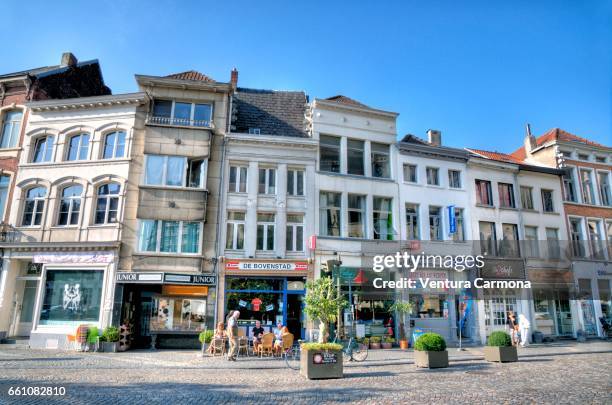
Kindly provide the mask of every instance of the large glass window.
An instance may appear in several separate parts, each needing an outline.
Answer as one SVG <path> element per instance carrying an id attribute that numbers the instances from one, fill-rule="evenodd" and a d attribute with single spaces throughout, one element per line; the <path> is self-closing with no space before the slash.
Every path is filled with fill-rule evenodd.
<path id="1" fill-rule="evenodd" d="M 79 185 L 74 185 L 63 188 L 61 195 L 61 199 L 59 207 L 58 225 L 64 226 L 71 225 L 77 225 L 79 220 L 79 215 L 81 206 L 81 202 L 83 187 Z"/>
<path id="2" fill-rule="evenodd" d="M 204 104 L 181 102 L 166 100 L 155 100 L 154 102 L 152 118 L 150 117 L 149 122 L 156 124 L 188 126 L 211 127 L 212 109 L 212 104 Z"/>
<path id="3" fill-rule="evenodd" d="M 150 324 L 150 331 L 198 331 L 206 329 L 207 311 L 207 304 L 208 286 L 174 286 L 170 285 L 162 287 L 162 296 L 154 296 Z M 181 297 L 178 295 L 190 295 L 190 297 Z"/>
<path id="4" fill-rule="evenodd" d="M 359 140 L 347 139 L 347 170 L 348 174 L 359 175 L 364 175 L 364 142 Z"/>
<path id="5" fill-rule="evenodd" d="M 523 209 L 532 210 L 534 209 L 532 194 L 532 187 L 520 186 L 521 202 L 521 206 Z"/>
<path id="6" fill-rule="evenodd" d="M 565 201 L 575 202 L 577 201 L 573 176 L 573 171 L 569 170 L 563 175 L 564 197 Z"/>
<path id="7" fill-rule="evenodd" d="M 598 172 L 599 184 L 600 197 L 602 205 L 607 206 L 611 206 L 612 204 L 611 191 L 609 181 L 609 176 L 607 172 Z"/>
<path id="8" fill-rule="evenodd" d="M 481 251 L 482 255 L 486 255 L 497 256 L 497 243 L 496 238 L 495 223 L 480 221 L 479 224 L 479 231 Z"/>
<path id="9" fill-rule="evenodd" d="M 434 167 L 428 167 L 426 168 L 426 172 L 427 184 L 430 185 L 436 185 L 436 186 L 440 185 L 439 176 L 439 169 Z"/>
<path id="10" fill-rule="evenodd" d="M 586 250 L 583 241 L 584 239 L 582 229 L 582 223 L 581 219 L 577 218 L 569 218 L 570 228 L 570 235 L 572 246 L 572 252 L 574 256 L 581 257 L 585 257 Z"/>
<path id="11" fill-rule="evenodd" d="M 151 220 L 143 219 L 139 221 L 140 226 L 139 233 L 139 251 L 144 252 L 179 253 L 186 254 L 196 254 L 200 252 L 200 246 L 201 222 L 175 221 Z"/>
<path id="12" fill-rule="evenodd" d="M 411 315 L 414 318 L 443 318 L 448 317 L 448 309 L 445 313 L 444 308 L 446 299 L 446 295 L 438 294 L 410 294 L 410 300 L 413 305 L 413 309 Z"/>
<path id="13" fill-rule="evenodd" d="M 419 206 L 416 204 L 406 204 L 406 213 L 407 235 L 406 234 L 407 240 L 420 240 L 419 223 Z"/>
<path id="14" fill-rule="evenodd" d="M 539 257 L 539 249 L 537 231 L 537 227 L 533 226 L 525 226 L 525 256 L 531 258 L 535 258 Z"/>
<path id="15" fill-rule="evenodd" d="M 503 223 L 502 226 L 502 233 L 501 252 L 502 256 L 509 257 L 518 257 L 520 253 L 518 242 L 518 228 L 516 224 L 511 224 Z"/>
<path id="16" fill-rule="evenodd" d="M 90 135 L 85 133 L 73 136 L 69 139 L 68 150 L 66 157 L 66 160 L 70 161 L 79 160 L 86 160 L 88 156 L 89 144 Z"/>
<path id="17" fill-rule="evenodd" d="M 360 238 L 365 238 L 365 211 L 366 205 L 365 200 L 365 196 L 360 195 L 348 194 L 348 227 L 349 237 Z"/>
<path id="18" fill-rule="evenodd" d="M 515 204 L 513 188 L 513 184 L 503 183 L 498 183 L 498 191 L 499 195 L 500 207 L 509 208 L 515 208 Z"/>
<path id="19" fill-rule="evenodd" d="M 491 185 L 491 181 L 481 180 L 475 180 L 476 190 L 477 203 L 480 205 L 492 206 L 493 204 Z"/>
<path id="20" fill-rule="evenodd" d="M 430 236 L 430 240 L 443 240 L 442 227 L 442 222 L 441 207 L 429 206 L 429 218 Z"/>
<path id="21" fill-rule="evenodd" d="M 286 250 L 290 252 L 302 252 L 304 249 L 304 241 L 303 230 L 304 226 L 303 224 L 304 218 L 304 214 L 287 214 L 286 239 Z"/>
<path id="22" fill-rule="evenodd" d="M 580 169 L 580 173 L 582 185 L 582 189 L 583 203 L 590 204 L 595 204 L 594 191 L 591 176 L 591 170 Z"/>
<path id="23" fill-rule="evenodd" d="M 287 194 L 294 196 L 304 196 L 304 170 L 290 169 L 287 173 Z"/>
<path id="24" fill-rule="evenodd" d="M 452 239 L 455 241 L 464 241 L 465 239 L 464 222 L 464 218 L 463 216 L 464 210 L 460 208 L 454 208 L 455 216 L 456 229 L 454 233 L 452 235 Z"/>
<path id="25" fill-rule="evenodd" d="M 46 273 L 46 279 L 44 285 L 43 300 L 40 318 L 40 325 L 69 325 L 74 326 L 84 323 L 98 322 L 100 318 L 104 270 L 55 270 L 49 269 Z"/>
<path id="26" fill-rule="evenodd" d="M 54 136 L 48 135 L 39 138 L 35 140 L 34 146 L 34 150 L 32 158 L 32 163 L 38 163 L 49 162 L 52 160 L 53 156 Z"/>
<path id="27" fill-rule="evenodd" d="M 244 249 L 244 239 L 245 217 L 245 212 L 231 211 L 228 214 L 227 222 L 226 239 L 226 249 L 233 250 L 240 250 Z"/>
<path id="28" fill-rule="evenodd" d="M 592 253 L 594 258 L 599 259 L 604 259 L 605 257 L 604 251 L 606 246 L 602 242 L 602 236 L 600 230 L 600 221 L 591 219 L 587 221 L 587 226 L 591 248 Z"/>
<path id="29" fill-rule="evenodd" d="M 555 259 L 560 259 L 560 253 L 559 232 L 557 228 L 546 228 L 547 247 L 548 251 L 548 258 Z"/>
<path id="30" fill-rule="evenodd" d="M 103 224 L 116 223 L 118 220 L 119 194 L 120 190 L 120 185 L 117 183 L 108 183 L 98 187 L 97 196 L 97 201 L 95 215 L 95 224 Z"/>
<path id="31" fill-rule="evenodd" d="M 331 136 L 321 135 L 319 142 L 320 155 L 319 158 L 319 167 L 320 171 L 340 173 L 340 138 Z"/>
<path id="32" fill-rule="evenodd" d="M 341 236 L 341 193 L 321 192 L 320 195 L 320 232 L 322 236 L 334 236 L 338 237 Z"/>
<path id="33" fill-rule="evenodd" d="M 19 135 L 21 124 L 22 117 L 23 115 L 21 111 L 9 111 L 4 113 L 2 123 L 0 138 L 0 148 L 13 148 L 18 145 Z"/>
<path id="34" fill-rule="evenodd" d="M 6 205 L 7 201 L 10 182 L 10 176 L 4 175 L 0 175 L 0 222 L 3 222 Z"/>
<path id="35" fill-rule="evenodd" d="M 122 131 L 112 132 L 113 133 L 106 134 L 104 144 L 103 159 L 122 158 L 125 154 L 125 146 L 126 136 L 125 132 Z"/>
<path id="36" fill-rule="evenodd" d="M 36 187 L 28 190 L 26 193 L 22 222 L 22 226 L 40 226 L 41 224 L 45 203 L 46 189 L 43 187 Z"/>
<path id="37" fill-rule="evenodd" d="M 448 170 L 449 184 L 449 188 L 456 188 L 458 189 L 462 187 L 461 182 L 461 172 L 458 170 Z"/>
<path id="38" fill-rule="evenodd" d="M 185 178 L 186 174 L 185 167 L 187 160 L 185 157 L 177 156 L 153 155 L 146 155 L 145 184 L 150 185 L 181 186 L 185 186 Z"/>
<path id="39" fill-rule="evenodd" d="M 373 221 L 374 239 L 389 240 L 393 240 L 393 226 L 392 203 L 392 198 L 374 197 L 373 200 Z"/>
<path id="40" fill-rule="evenodd" d="M 268 251 L 274 250 L 275 246 L 275 213 L 257 213 L 257 243 L 256 248 L 257 250 Z"/>
<path id="41" fill-rule="evenodd" d="M 245 166 L 235 166 L 230 166 L 229 179 L 229 192 L 244 193 L 247 191 L 247 178 L 248 168 Z"/>
<path id="42" fill-rule="evenodd" d="M 389 145 L 376 143 L 371 143 L 371 156 L 372 176 L 382 178 L 390 178 L 390 158 Z"/>
<path id="43" fill-rule="evenodd" d="M 259 194 L 269 194 L 271 195 L 276 194 L 276 169 L 272 168 L 259 168 L 259 188 L 258 190 Z"/>
<path id="44" fill-rule="evenodd" d="M 417 178 L 417 167 L 416 165 L 408 164 L 404 164 L 403 167 L 403 176 L 404 182 L 415 183 L 417 183 L 418 179 Z"/>
<path id="45" fill-rule="evenodd" d="M 554 212 L 553 194 L 552 190 L 541 189 L 543 211 L 546 212 Z"/>

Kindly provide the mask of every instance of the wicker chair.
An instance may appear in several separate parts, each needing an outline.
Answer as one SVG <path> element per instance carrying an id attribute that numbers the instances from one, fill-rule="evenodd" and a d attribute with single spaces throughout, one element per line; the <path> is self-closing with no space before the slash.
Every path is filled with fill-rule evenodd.
<path id="1" fill-rule="evenodd" d="M 223 356 L 226 352 L 226 339 L 222 338 L 213 338 L 211 341 L 209 349 L 209 353 L 213 355 L 214 357 L 217 353 Z"/>
<path id="2" fill-rule="evenodd" d="M 286 333 L 282 335 L 282 339 L 280 343 L 277 347 L 278 353 L 276 354 L 280 355 L 286 352 L 292 348 L 294 340 L 294 335 L 290 333 Z"/>
<path id="3" fill-rule="evenodd" d="M 261 358 L 265 352 L 269 355 L 273 354 L 274 333 L 266 333 L 264 334 L 263 334 L 261 343 L 258 346 L 258 354 L 259 354 Z"/>
<path id="4" fill-rule="evenodd" d="M 239 336 L 238 339 L 238 344 L 237 355 L 239 355 L 242 353 L 247 356 L 249 356 L 249 341 L 247 337 L 245 336 Z"/>

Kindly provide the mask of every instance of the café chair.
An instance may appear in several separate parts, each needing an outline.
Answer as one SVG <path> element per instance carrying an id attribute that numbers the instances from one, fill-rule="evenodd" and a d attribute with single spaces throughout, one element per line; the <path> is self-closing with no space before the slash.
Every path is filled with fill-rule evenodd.
<path id="1" fill-rule="evenodd" d="M 274 333 L 268 332 L 270 333 L 267 333 L 263 334 L 261 343 L 258 345 L 258 349 L 257 351 L 261 358 L 265 352 L 269 355 L 273 354 Z"/>
<path id="2" fill-rule="evenodd" d="M 214 357 L 218 352 L 221 356 L 225 355 L 226 351 L 226 340 L 224 339 L 219 338 L 215 338 L 211 341 L 209 350 L 210 354 Z"/>

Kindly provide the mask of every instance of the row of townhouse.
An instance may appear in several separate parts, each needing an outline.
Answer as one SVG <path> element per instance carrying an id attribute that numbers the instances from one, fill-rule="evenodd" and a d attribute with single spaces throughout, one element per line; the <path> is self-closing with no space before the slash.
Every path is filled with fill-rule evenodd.
<path id="1" fill-rule="evenodd" d="M 598 317 L 610 317 L 612 217 L 610 203 L 611 149 L 556 129 L 537 139 L 527 132 L 523 146 L 511 154 L 444 146 L 441 132 L 430 129 L 425 140 L 410 134 L 397 141 L 396 113 L 376 109 L 344 96 L 310 100 L 303 91 L 276 91 L 238 87 L 238 71 L 232 70 L 229 82 L 218 82 L 195 70 L 166 76 L 135 75 L 139 93 L 112 95 L 103 82 L 97 62 L 79 63 L 68 53 L 60 66 L 0 76 L 5 103 L 1 109 L 0 188 L 2 269 L 0 275 L 0 335 L 28 336 L 31 347 L 62 347 L 79 324 L 125 325 L 130 334 L 123 347 L 186 347 L 197 344 L 197 334 L 236 309 L 241 311 L 240 325 L 248 334 L 256 319 L 269 329 L 280 322 L 298 336 L 310 338 L 313 325 L 302 312 L 307 281 L 330 275 L 351 300 L 338 325 L 369 337 L 397 333 L 397 316 L 388 309 L 398 298 L 413 302 L 410 325 L 441 333 L 451 342 L 461 336 L 480 343 L 493 331 L 505 328 L 507 310 L 526 314 L 532 321 L 532 328 L 550 336 L 602 335 Z M 477 272 L 438 268 L 417 270 L 413 276 L 440 280 L 529 280 L 534 288 L 468 290 L 448 288 L 375 289 L 373 279 L 399 280 L 406 273 L 394 267 L 381 273 L 372 272 L 374 256 L 397 252 L 455 255 L 485 254 L 486 266 Z M 49 88 L 65 81 L 61 93 Z M 44 78 L 59 74 L 46 87 Z M 458 322 L 468 306 L 466 322 Z"/>

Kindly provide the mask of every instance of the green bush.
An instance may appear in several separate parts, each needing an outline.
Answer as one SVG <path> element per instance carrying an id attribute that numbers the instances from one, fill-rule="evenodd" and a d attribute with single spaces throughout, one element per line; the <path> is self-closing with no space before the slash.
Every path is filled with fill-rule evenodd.
<path id="1" fill-rule="evenodd" d="M 415 350 L 420 351 L 444 351 L 446 348 L 446 343 L 443 337 L 436 333 L 425 333 L 416 340 L 415 346 Z"/>
<path id="2" fill-rule="evenodd" d="M 343 349 L 343 346 L 341 344 L 333 343 L 303 343 L 300 347 L 304 350 L 324 350 L 322 351 L 334 350 L 338 351 Z"/>
<path id="3" fill-rule="evenodd" d="M 212 330 L 204 330 L 206 331 L 202 331 L 199 335 L 199 339 L 200 343 L 204 343 L 209 344 L 212 340 L 214 333 Z"/>
<path id="4" fill-rule="evenodd" d="M 502 347 L 512 346 L 511 336 L 507 332 L 503 331 L 496 331 L 491 333 L 487 340 L 487 346 Z"/>
<path id="5" fill-rule="evenodd" d="M 109 342 L 118 342 L 120 338 L 120 335 L 119 328 L 112 326 L 108 326 L 110 327 L 105 328 L 103 332 L 100 340 L 102 341 Z"/>
<path id="6" fill-rule="evenodd" d="M 384 342 L 387 343 L 395 343 L 396 339 L 390 336 L 386 336 L 384 339 Z"/>
<path id="7" fill-rule="evenodd" d="M 370 343 L 381 343 L 382 340 L 380 336 L 372 336 L 370 339 Z"/>

